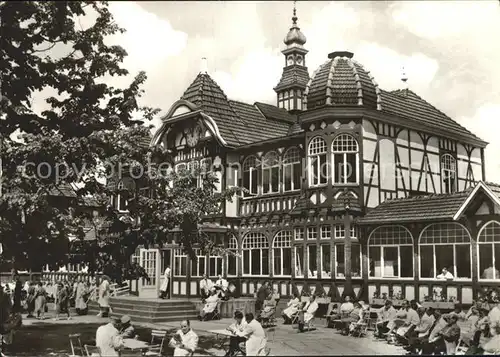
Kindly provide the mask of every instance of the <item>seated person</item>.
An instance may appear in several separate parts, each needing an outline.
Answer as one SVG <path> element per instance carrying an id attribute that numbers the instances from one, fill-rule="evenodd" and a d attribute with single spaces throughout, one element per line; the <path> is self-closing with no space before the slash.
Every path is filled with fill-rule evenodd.
<path id="1" fill-rule="evenodd" d="M 205 304 L 201 311 L 200 312 L 199 316 L 199 320 L 203 320 L 207 314 L 213 314 L 219 302 L 219 298 L 217 293 L 213 290 L 212 290 L 210 296 L 205 300 Z"/>
<path id="2" fill-rule="evenodd" d="M 210 293 L 214 285 L 212 281 L 209 279 L 208 279 L 206 274 L 203 274 L 202 280 L 200 282 L 200 292 L 202 300 L 203 302 L 209 295 L 210 297 Z"/>
<path id="3" fill-rule="evenodd" d="M 242 332 L 238 332 L 236 333 L 238 336 L 246 338 L 245 349 L 246 347 L 246 356 L 260 356 L 265 355 L 266 346 L 267 342 L 266 334 L 260 323 L 254 319 L 254 315 L 250 313 L 245 314 L 245 319 L 248 323 Z"/>
<path id="4" fill-rule="evenodd" d="M 225 356 L 233 356 L 237 352 L 242 352 L 239 346 L 241 342 L 245 342 L 246 338 L 237 335 L 243 333 L 245 329 L 247 324 L 243 314 L 241 311 L 235 311 L 234 318 L 235 322 L 226 329 L 235 335 L 230 337 L 230 343 L 229 348 Z"/>
<path id="5" fill-rule="evenodd" d="M 498 304 L 492 308 L 489 312 L 488 314 L 488 318 L 490 326 L 494 326 L 500 323 L 500 304 Z M 490 330 L 491 335 L 494 336 L 496 335 L 496 329 L 492 328 Z"/>
<path id="6" fill-rule="evenodd" d="M 394 321 L 396 317 L 397 312 L 392 305 L 392 301 L 386 299 L 384 306 L 377 311 L 377 321 L 375 325 L 376 333 L 377 337 L 382 337 L 383 334 L 388 332 L 389 330 L 388 326 L 389 322 Z"/>
<path id="7" fill-rule="evenodd" d="M 500 324 L 496 323 L 495 325 L 490 326 L 490 329 L 495 330 L 495 335 L 487 342 L 482 345 L 482 350 L 483 355 L 496 355 L 499 353 L 500 349 Z"/>
<path id="8" fill-rule="evenodd" d="M 287 306 L 288 307 L 284 309 L 282 314 L 284 321 L 285 324 L 289 324 L 292 323 L 293 316 L 298 312 L 302 304 L 300 298 L 298 294 L 294 293 L 292 299 L 288 302 Z"/>
<path id="9" fill-rule="evenodd" d="M 316 296 L 312 295 L 309 300 L 304 307 L 299 313 L 299 318 L 298 316 L 299 322 L 299 326 L 298 327 L 300 332 L 303 332 L 305 324 L 309 324 L 310 322 L 314 317 L 316 312 L 319 307 L 318 303 L 316 301 Z"/>
<path id="10" fill-rule="evenodd" d="M 422 340 L 429 335 L 433 326 L 435 322 L 434 312 L 435 314 L 434 308 L 430 307 L 427 309 L 423 308 L 419 308 L 417 312 L 418 312 L 420 317 L 420 321 L 418 325 L 412 331 L 408 333 L 408 343 L 407 350 L 414 351 L 414 346 L 419 345 Z"/>
<path id="11" fill-rule="evenodd" d="M 344 317 L 341 318 L 341 322 L 337 325 L 344 335 L 348 334 L 350 329 L 352 331 L 354 328 L 354 324 L 361 320 L 362 320 L 362 316 L 363 312 L 361 305 L 357 302 L 353 304 L 354 309 L 350 312 L 348 316 Z"/>
<path id="12" fill-rule="evenodd" d="M 123 340 L 119 333 L 121 321 L 116 318 L 112 318 L 108 324 L 98 327 L 96 334 L 96 346 L 99 347 L 103 356 L 119 356 L 119 351 L 123 346 Z"/>
<path id="13" fill-rule="evenodd" d="M 441 274 L 437 275 L 437 277 L 435 278 L 442 280 L 450 280 L 454 279 L 454 276 L 450 273 L 446 267 L 443 267 Z"/>
<path id="14" fill-rule="evenodd" d="M 461 327 L 461 338 L 465 344 L 470 345 L 475 333 L 479 328 L 478 324 L 480 317 L 479 310 L 477 307 L 473 306 L 466 316 L 467 316 L 465 322 Z"/>
<path id="15" fill-rule="evenodd" d="M 219 291 L 219 295 L 221 298 L 225 298 L 229 285 L 228 281 L 221 276 L 223 275 L 219 275 L 214 285 L 217 291 L 218 290 Z"/>
<path id="16" fill-rule="evenodd" d="M 331 321 L 341 319 L 342 317 L 346 317 L 354 310 L 354 306 L 349 296 L 346 296 L 345 299 L 344 303 L 341 304 L 336 315 L 332 315 L 331 317 Z"/>
<path id="17" fill-rule="evenodd" d="M 371 307 L 362 300 L 360 300 L 359 303 L 363 311 L 368 311 L 370 308 Z"/>
<path id="18" fill-rule="evenodd" d="M 446 355 L 451 355 L 455 354 L 456 345 L 460 337 L 460 328 L 457 324 L 458 319 L 456 315 L 450 314 L 442 316 L 446 324 L 442 329 L 435 333 L 433 330 L 434 336 L 430 337 L 428 343 L 423 346 L 422 354 L 426 355 L 431 354 L 440 354 L 444 351 Z"/>
<path id="19" fill-rule="evenodd" d="M 497 280 L 500 276 L 500 274 L 499 270 L 492 266 L 489 266 L 491 267 L 485 269 L 482 274 L 481 277 L 483 279 L 490 279 L 492 280 L 496 278 Z"/>
<path id="20" fill-rule="evenodd" d="M 420 323 L 420 317 L 418 311 L 416 300 L 411 300 L 409 309 L 407 309 L 407 313 L 405 321 L 403 325 L 399 327 L 396 331 L 396 335 L 397 339 L 401 342 L 408 339 L 409 336 L 412 332 Z M 423 312 L 421 309 L 421 313 L 423 316 Z"/>
<path id="21" fill-rule="evenodd" d="M 192 356 L 198 346 L 198 341 L 199 339 L 197 335 L 190 327 L 190 320 L 182 320 L 181 323 L 180 328 L 172 338 L 169 343 L 170 347 L 174 348 L 174 352 L 173 356 Z"/>
<path id="22" fill-rule="evenodd" d="M 339 310 L 340 308 L 338 303 L 330 303 L 329 309 L 331 308 L 330 312 L 326 314 L 327 327 L 330 328 L 334 327 L 334 320 L 332 319 L 338 319 L 340 315 Z"/>
<path id="23" fill-rule="evenodd" d="M 131 323 L 131 319 L 128 315 L 124 315 L 121 319 L 121 327 L 120 334 L 122 338 L 134 338 L 135 336 L 135 330 Z"/>
<path id="24" fill-rule="evenodd" d="M 456 304 L 454 310 L 450 313 L 457 315 L 458 319 L 458 321 L 465 321 L 466 317 L 466 313 L 462 310 L 462 306 L 460 304 Z"/>
<path id="25" fill-rule="evenodd" d="M 464 342 L 469 342 L 469 348 L 465 355 L 472 355 L 483 354 L 482 346 L 488 342 L 491 338 L 490 327 L 488 316 L 488 310 L 482 307 L 478 309 L 479 311 L 479 317 L 475 325 L 475 329 L 471 333 L 472 338 L 468 341 L 469 334 L 466 333 L 461 336 L 466 338 L 464 338 Z"/>
<path id="26" fill-rule="evenodd" d="M 386 327 L 390 330 L 384 334 L 388 335 L 401 326 L 405 323 L 407 315 L 407 311 L 409 310 L 410 306 L 408 301 L 404 300 L 402 303 L 402 307 L 397 311 L 395 320 L 390 320 Z"/>
<path id="27" fill-rule="evenodd" d="M 277 290 L 274 290 L 267 298 L 264 302 L 263 307 L 263 309 L 257 319 L 257 321 L 262 322 L 260 321 L 265 320 L 271 318 L 275 312 L 277 304 L 280 298 L 279 293 L 278 295 Z"/>

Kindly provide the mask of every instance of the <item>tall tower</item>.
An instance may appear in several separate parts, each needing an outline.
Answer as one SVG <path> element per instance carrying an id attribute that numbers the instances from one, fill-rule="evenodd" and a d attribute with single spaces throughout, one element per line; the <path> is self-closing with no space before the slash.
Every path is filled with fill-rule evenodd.
<path id="1" fill-rule="evenodd" d="M 306 38 L 297 25 L 297 20 L 295 2 L 294 3 L 292 22 L 292 26 L 284 39 L 286 47 L 282 52 L 285 60 L 285 66 L 279 83 L 274 89 L 277 94 L 277 107 L 286 109 L 293 114 L 303 110 L 302 101 L 304 91 L 309 80 L 309 75 L 305 61 L 305 57 L 308 52 L 303 46 L 306 42 Z"/>

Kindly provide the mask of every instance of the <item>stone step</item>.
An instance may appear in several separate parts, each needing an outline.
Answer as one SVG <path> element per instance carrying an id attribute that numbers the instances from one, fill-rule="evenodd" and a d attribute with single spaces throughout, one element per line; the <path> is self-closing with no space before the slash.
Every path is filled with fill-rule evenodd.
<path id="1" fill-rule="evenodd" d="M 171 299 L 167 300 L 157 299 L 148 299 L 130 298 L 122 297 L 124 298 L 116 297 L 110 299 L 110 304 L 116 304 L 114 303 L 123 304 L 128 304 L 136 306 L 157 306 L 161 305 L 180 304 L 192 304 L 193 302 L 188 300 L 178 299 Z"/>
<path id="2" fill-rule="evenodd" d="M 152 311 L 171 311 L 176 309 L 195 308 L 195 306 L 193 303 L 185 302 L 180 302 L 160 304 L 150 305 L 145 305 L 135 304 L 127 302 L 121 301 L 110 301 L 110 305 L 114 308 L 119 308 L 135 310 Z"/>

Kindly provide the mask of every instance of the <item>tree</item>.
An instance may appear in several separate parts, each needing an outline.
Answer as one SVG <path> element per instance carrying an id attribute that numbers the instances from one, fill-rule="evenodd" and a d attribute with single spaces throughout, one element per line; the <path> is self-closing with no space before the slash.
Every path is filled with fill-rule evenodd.
<path id="1" fill-rule="evenodd" d="M 167 200 L 137 198 L 131 206 L 131 215 L 139 215 L 138 211 L 152 205 L 144 216 L 152 226 L 147 229 L 134 227 L 107 205 L 114 190 L 98 179 L 106 174 L 105 169 L 120 164 L 136 166 L 146 163 L 152 151 L 142 143 L 149 138 L 149 127 L 142 124 L 152 119 L 159 110 L 140 106 L 138 102 L 143 92 L 140 88 L 147 78 L 144 72 L 138 73 L 127 88 L 117 88 L 109 85 L 109 79 L 115 76 L 125 76 L 129 73 L 121 66 L 127 52 L 120 46 L 107 44 L 107 36 L 125 31 L 115 24 L 106 2 L 29 1 L 21 2 L 1 1 L 0 6 L 0 44 L 1 122 L 0 129 L 2 168 L 2 194 L 0 198 L 0 232 L 4 249 L 3 257 L 11 258 L 19 268 L 25 267 L 35 269 L 47 264 L 54 268 L 67 262 L 70 249 L 68 238 L 74 234 L 81 242 L 85 233 L 84 226 L 89 225 L 95 217 L 86 202 L 89 196 L 93 197 L 110 231 L 121 238 L 101 238 L 86 254 L 78 256 L 97 270 L 101 270 L 110 265 L 126 265 L 134 244 L 142 242 L 161 242 L 165 228 L 199 222 L 201 210 L 210 211 L 209 206 L 225 199 L 229 194 L 214 195 L 206 189 L 201 199 L 207 205 L 199 204 L 200 197 L 193 197 L 191 190 L 182 190 L 182 178 L 170 193 L 155 189 L 157 197 L 167 197 Z M 33 97 L 45 95 L 46 109 L 40 113 L 32 108 Z M 91 26 L 83 29 L 80 19 L 96 18 Z M 179 209 L 179 205 L 169 203 L 169 199 L 179 202 L 199 202 Z M 165 175 L 160 179 L 152 179 L 152 185 L 171 179 Z M 186 234 L 187 241 L 198 239 L 198 233 Z M 20 134 L 21 141 L 15 139 L 16 133 Z M 137 114 L 143 120 L 134 120 Z"/>

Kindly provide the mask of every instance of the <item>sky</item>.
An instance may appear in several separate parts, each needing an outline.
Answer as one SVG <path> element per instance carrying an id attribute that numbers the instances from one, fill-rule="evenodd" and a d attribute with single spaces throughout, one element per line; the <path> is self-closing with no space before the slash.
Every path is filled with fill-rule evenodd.
<path id="1" fill-rule="evenodd" d="M 305 59 L 310 73 L 327 60 L 328 53 L 341 50 L 354 52 L 354 58 L 370 71 L 381 88 L 388 90 L 402 88 L 401 75 L 404 65 L 409 88 L 490 144 L 486 150 L 486 181 L 500 183 L 500 141 L 496 141 L 500 128 L 500 1 L 420 1 L 297 2 L 298 25 L 307 38 L 305 46 L 309 51 Z M 279 81 L 284 63 L 284 58 L 280 51 L 284 48 L 283 39 L 291 25 L 293 1 L 232 2 L 221 1 L 199 2 L 127 2 L 109 2 L 115 21 L 128 32 L 113 37 L 113 42 L 124 47 L 129 54 L 124 64 L 133 76 L 143 69 L 148 75 L 142 104 L 160 108 L 162 112 L 152 124 L 159 125 L 160 118 L 183 93 L 201 70 L 201 57 L 207 57 L 208 72 L 230 98 L 251 103 L 259 101 L 275 104 L 276 98 L 273 88 Z"/>

